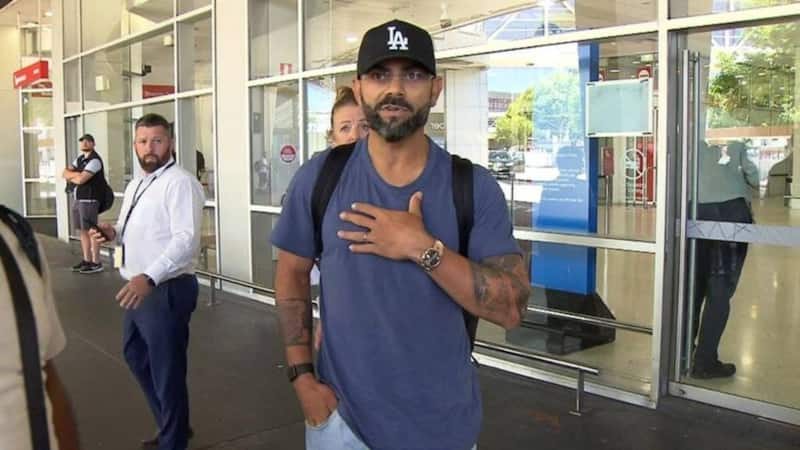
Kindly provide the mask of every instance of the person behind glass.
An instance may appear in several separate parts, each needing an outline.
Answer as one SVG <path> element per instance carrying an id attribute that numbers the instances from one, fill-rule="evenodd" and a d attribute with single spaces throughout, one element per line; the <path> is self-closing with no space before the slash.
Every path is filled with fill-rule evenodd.
<path id="1" fill-rule="evenodd" d="M 89 237 L 89 230 L 98 219 L 100 200 L 103 194 L 105 185 L 104 174 L 104 165 L 102 160 L 95 150 L 95 140 L 91 134 L 85 134 L 79 139 L 81 154 L 62 172 L 62 176 L 68 183 L 68 190 L 72 191 L 74 196 L 71 210 L 73 226 L 79 231 L 83 261 L 71 267 L 72 271 L 86 274 L 102 272 L 103 268 L 99 258 L 99 245 L 95 245 Z"/>
<path id="2" fill-rule="evenodd" d="M 691 377 L 703 379 L 733 376 L 737 370 L 735 364 L 720 362 L 718 348 L 729 317 L 731 299 L 736 291 L 748 248 L 748 243 L 719 240 L 698 239 L 696 245 L 694 306 L 694 319 L 692 325 L 692 336 L 696 341 L 691 372 Z M 724 146 L 709 146 L 702 142 L 699 154 L 699 182 L 696 220 L 720 222 L 752 223 L 751 202 L 753 188 L 758 188 L 759 178 L 758 168 L 747 156 L 747 149 L 743 143 L 734 141 Z"/>
<path id="3" fill-rule="evenodd" d="M 69 399 L 53 363 L 54 358 L 65 349 L 66 339 L 55 305 L 49 268 L 43 251 L 29 223 L 17 213 L 0 204 L 0 238 L 6 247 L 26 290 L 33 320 L 16 322 L 15 304 L 21 299 L 15 299 L 13 289 L 7 281 L 11 269 L 3 261 L 0 277 L 0 343 L 0 422 L 0 449 L 35 450 L 33 441 L 48 442 L 51 450 L 77 450 L 79 446 L 78 432 Z M 34 380 L 36 371 L 26 372 L 22 360 L 22 347 L 24 336 L 35 336 L 36 348 L 28 347 L 39 352 L 38 364 L 41 368 L 41 384 Z M 47 421 L 41 424 L 41 429 L 47 428 L 46 433 L 41 432 L 36 436 L 31 435 L 37 416 L 26 392 L 29 386 L 40 386 L 42 390 L 41 403 L 46 410 L 37 417 Z"/>
<path id="4" fill-rule="evenodd" d="M 143 447 L 165 450 L 184 450 L 192 433 L 189 424 L 189 407 L 186 381 L 190 318 L 196 306 L 199 286 L 194 271 L 194 262 L 199 250 L 204 197 L 202 188 L 194 174 L 176 165 L 171 150 L 170 125 L 161 115 L 147 114 L 136 121 L 134 147 L 143 173 L 127 185 L 118 221 L 115 225 L 104 223 L 90 233 L 98 244 L 107 239 L 116 240 L 115 260 L 121 264 L 120 274 L 128 281 L 115 298 L 126 311 L 124 321 L 124 356 L 131 371 L 140 384 L 154 416 L 159 430 L 157 436 L 142 442 Z"/>
<path id="5" fill-rule="evenodd" d="M 292 180 L 283 212 L 272 234 L 272 243 L 279 248 L 276 278 L 276 300 L 285 343 L 289 377 L 306 418 L 306 449 L 416 448 L 466 450 L 476 447 L 481 426 L 482 407 L 476 371 L 470 359 L 471 348 L 461 309 L 506 328 L 518 326 L 530 292 L 527 271 L 514 237 L 502 189 L 485 168 L 474 166 L 474 222 L 469 241 L 470 260 L 458 254 L 458 227 L 453 204 L 451 156 L 426 136 L 423 127 L 442 90 L 444 80 L 437 76 L 432 40 L 428 32 L 404 21 L 395 20 L 368 30 L 361 43 L 353 89 L 371 128 L 368 137 L 357 142 L 326 209 L 322 230 L 321 268 L 322 288 L 321 319 L 325 326 L 318 358 L 318 377 L 312 363 L 312 322 L 309 275 L 317 255 L 310 204 L 313 187 L 324 162 L 335 150 L 328 150 L 304 164 Z"/>
<path id="6" fill-rule="evenodd" d="M 331 148 L 352 143 L 367 136 L 369 127 L 363 112 L 354 95 L 352 88 L 344 86 L 337 89 L 337 94 L 331 112 L 331 128 L 328 132 L 328 138 Z M 311 285 L 319 285 L 319 271 L 316 265 L 312 268 L 311 279 Z M 320 345 L 322 328 L 320 324 L 315 330 L 314 347 L 318 350 Z"/>

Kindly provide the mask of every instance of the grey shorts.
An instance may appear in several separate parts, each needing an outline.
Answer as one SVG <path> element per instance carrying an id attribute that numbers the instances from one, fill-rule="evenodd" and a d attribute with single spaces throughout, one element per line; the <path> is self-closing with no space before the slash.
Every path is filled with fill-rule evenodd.
<path id="1" fill-rule="evenodd" d="M 75 200 L 71 208 L 72 218 L 72 225 L 75 230 L 87 230 L 90 228 L 90 224 L 97 224 L 99 208 L 99 202 L 95 200 Z"/>

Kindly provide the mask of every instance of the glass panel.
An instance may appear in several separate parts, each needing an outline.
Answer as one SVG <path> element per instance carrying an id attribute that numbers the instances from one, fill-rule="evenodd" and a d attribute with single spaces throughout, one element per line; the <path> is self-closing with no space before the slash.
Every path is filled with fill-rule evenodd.
<path id="1" fill-rule="evenodd" d="M 372 2 L 330 2 L 326 0 L 305 0 L 306 68 L 320 68 L 355 62 L 361 38 L 367 29 L 394 18 L 403 19 L 427 28 L 433 36 L 436 50 L 441 50 L 512 41 L 573 31 L 656 20 L 656 1 L 650 1 L 570 0 L 564 1 L 520 2 L 509 0 L 486 2 L 453 2 L 437 3 L 438 8 L 422 0 L 412 0 L 399 3 L 385 0 Z"/>
<path id="2" fill-rule="evenodd" d="M 252 88 L 250 92 L 251 100 L 252 202 L 259 205 L 281 205 L 283 197 L 291 179 L 301 163 L 301 150 L 299 146 L 299 117 L 298 86 L 296 82 L 288 82 L 274 85 Z"/>
<path id="3" fill-rule="evenodd" d="M 206 6 L 211 5 L 211 0 L 178 0 L 178 14 L 182 14 Z"/>
<path id="4" fill-rule="evenodd" d="M 800 353 L 796 352 L 797 319 L 800 312 L 800 280 L 797 276 L 797 264 L 800 259 L 800 248 L 759 245 L 749 244 L 738 285 L 734 285 L 735 292 L 729 300 L 730 314 L 718 345 L 718 359 L 736 365 L 736 374 L 731 378 L 702 379 L 684 374 L 683 382 L 740 396 L 796 408 L 800 407 L 800 382 L 792 370 L 800 365 Z M 701 337 L 705 326 L 712 330 L 713 322 L 708 320 L 699 325 Z M 729 242 L 701 240 L 697 243 L 715 243 L 728 246 Z M 709 288 L 707 300 L 716 294 Z"/>
<path id="5" fill-rule="evenodd" d="M 63 57 L 66 58 L 80 52 L 79 31 L 80 21 L 79 13 L 78 0 L 63 0 L 62 4 L 63 20 L 62 34 L 63 38 Z"/>
<path id="6" fill-rule="evenodd" d="M 99 215 L 99 221 L 104 222 L 115 224 L 118 220 L 122 205 L 123 199 L 120 192 L 116 197 L 114 203 L 111 208 L 107 211 Z"/>
<path id="7" fill-rule="evenodd" d="M 52 130 L 43 130 L 39 131 L 26 131 L 23 133 L 24 155 L 24 178 L 47 178 L 54 180 L 56 173 L 54 154 L 55 150 Z"/>
<path id="8" fill-rule="evenodd" d="M 252 245 L 252 265 L 253 283 L 272 289 L 274 289 L 274 283 L 278 249 L 270 244 L 271 233 L 277 223 L 278 216 L 264 213 L 251 213 Z"/>
<path id="9" fill-rule="evenodd" d="M 206 206 L 203 210 L 203 219 L 201 233 L 201 242 L 199 255 L 196 267 L 202 270 L 213 272 L 217 272 L 217 266 L 216 262 L 217 258 L 216 231 L 216 227 L 215 208 Z"/>
<path id="10" fill-rule="evenodd" d="M 79 69 L 79 60 L 74 60 L 64 64 L 64 78 L 65 86 L 64 93 L 65 109 L 66 113 L 73 113 L 81 110 L 80 74 Z"/>
<path id="11" fill-rule="evenodd" d="M 83 80 L 84 100 L 87 109 L 100 108 L 114 104 L 140 100 L 174 93 L 173 34 L 170 32 L 128 45 L 96 52 L 83 59 Z"/>
<path id="12" fill-rule="evenodd" d="M 726 12 L 746 10 L 755 8 L 790 4 L 798 2 L 795 0 L 710 0 L 702 1 L 678 0 L 670 0 L 670 16 L 675 18 L 699 15 L 722 13 Z"/>
<path id="13" fill-rule="evenodd" d="M 52 50 L 52 29 L 50 25 L 34 25 L 24 25 L 20 27 L 20 32 L 19 36 L 21 47 L 19 52 L 23 62 L 29 60 L 34 61 L 40 58 L 51 58 Z M 23 63 L 25 66 L 27 63 Z"/>
<path id="14" fill-rule="evenodd" d="M 656 35 L 632 37 L 577 44 L 568 44 L 441 61 L 439 70 L 445 79 L 445 96 L 440 101 L 448 115 L 439 119 L 437 130 L 446 141 L 449 150 L 487 167 L 496 178 L 513 208 L 514 226 L 538 230 L 585 234 L 596 234 L 640 240 L 654 240 L 656 211 L 653 205 L 656 183 L 654 137 L 633 135 L 585 139 L 585 103 L 584 84 L 591 80 L 618 81 L 648 78 L 655 84 L 656 50 Z"/>
<path id="15" fill-rule="evenodd" d="M 105 163 L 104 172 L 110 185 L 115 192 L 123 193 L 128 182 L 133 178 L 132 158 L 133 126 L 130 109 L 124 109 L 84 115 L 84 132 L 92 134 L 95 140 L 95 149 Z"/>
<path id="16" fill-rule="evenodd" d="M 800 187 L 793 183 L 794 168 L 799 164 L 792 155 L 798 141 L 798 89 L 800 56 L 794 47 L 800 21 L 769 25 L 688 33 L 684 41 L 690 53 L 689 79 L 693 103 L 690 108 L 690 174 L 683 186 L 690 193 L 689 218 L 688 233 L 704 239 L 688 239 L 683 322 L 677 327 L 682 334 L 680 367 L 682 382 L 725 393 L 794 408 L 800 407 L 798 381 L 786 372 L 800 363 L 792 346 L 798 315 L 796 266 L 800 258 L 800 219 L 798 215 Z M 767 237 L 773 242 L 785 243 L 786 247 L 752 243 Z"/>
<path id="17" fill-rule="evenodd" d="M 65 119 L 65 132 L 66 160 L 68 164 L 78 157 L 78 140 L 81 134 L 79 134 L 79 123 L 81 119 L 80 117 L 73 117 Z"/>
<path id="18" fill-rule="evenodd" d="M 26 201 L 27 215 L 31 216 L 44 215 L 56 215 L 56 183 L 25 182 L 26 196 Z"/>
<path id="19" fill-rule="evenodd" d="M 22 103 L 23 127 L 53 127 L 53 119 L 52 114 L 53 110 L 52 99 L 52 92 L 33 92 L 22 94 Z"/>
<path id="20" fill-rule="evenodd" d="M 212 86 L 212 38 L 211 18 L 210 14 L 198 20 L 191 22 L 182 22 L 177 25 L 178 33 L 179 85 L 180 91 L 209 88 Z"/>
<path id="21" fill-rule="evenodd" d="M 654 257 L 648 254 L 610 250 L 593 249 L 567 245 L 520 242 L 529 264 L 534 291 L 530 300 L 531 306 L 650 326 L 652 321 Z M 600 369 L 601 373 L 598 382 L 631 391 L 645 393 L 649 390 L 651 341 L 649 335 L 590 325 L 574 320 L 551 317 L 538 313 L 528 312 L 520 328 L 507 331 L 484 320 L 480 321 L 478 338 L 490 342 L 548 354 Z M 565 265 L 569 266 L 570 277 L 563 276 L 567 271 Z"/>
<path id="22" fill-rule="evenodd" d="M 332 125 L 331 110 L 336 98 L 338 88 L 352 86 L 352 81 L 355 77 L 355 72 L 307 80 L 306 85 L 306 146 L 311 154 L 321 151 L 330 146 L 329 135 Z"/>
<path id="23" fill-rule="evenodd" d="M 251 79 L 294 73 L 300 70 L 298 59 L 298 29 L 297 0 L 249 0 L 250 75 Z"/>
<path id="24" fill-rule="evenodd" d="M 173 0 L 155 0 L 141 1 L 119 0 L 83 0 L 81 5 L 82 23 L 82 41 L 84 50 L 88 50 L 115 40 L 121 37 L 151 29 L 160 22 L 170 19 L 173 15 Z"/>
<path id="25" fill-rule="evenodd" d="M 181 165 L 191 173 L 195 173 L 204 188 L 207 200 L 214 200 L 215 194 L 214 142 L 212 121 L 213 109 L 213 102 L 212 95 L 180 100 L 182 122 L 180 128 L 179 148 Z"/>

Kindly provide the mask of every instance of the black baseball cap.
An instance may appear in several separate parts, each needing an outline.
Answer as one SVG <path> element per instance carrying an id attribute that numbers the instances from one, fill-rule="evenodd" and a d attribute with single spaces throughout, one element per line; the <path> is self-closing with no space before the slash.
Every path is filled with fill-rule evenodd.
<path id="1" fill-rule="evenodd" d="M 368 30 L 364 35 L 359 49 L 357 65 L 357 75 L 361 76 L 383 61 L 398 58 L 410 60 L 417 63 L 432 74 L 436 75 L 436 66 L 433 43 L 430 35 L 426 30 L 407 22 L 395 19 Z"/>
<path id="2" fill-rule="evenodd" d="M 79 138 L 79 141 L 82 141 L 87 140 L 92 142 L 93 144 L 95 141 L 94 137 L 90 134 L 86 133 L 88 134 L 85 134 Z"/>

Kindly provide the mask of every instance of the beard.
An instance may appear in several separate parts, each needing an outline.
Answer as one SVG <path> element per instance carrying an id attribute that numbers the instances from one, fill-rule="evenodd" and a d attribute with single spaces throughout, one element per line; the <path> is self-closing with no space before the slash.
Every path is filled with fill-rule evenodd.
<path id="1" fill-rule="evenodd" d="M 141 157 L 137 156 L 140 166 L 142 170 L 148 173 L 152 173 L 159 169 L 167 163 L 169 159 L 169 153 L 163 160 L 153 153 L 149 153 Z"/>
<path id="2" fill-rule="evenodd" d="M 364 100 L 362 94 L 361 99 L 362 108 L 366 119 L 371 129 L 379 135 L 389 142 L 397 142 L 409 136 L 425 125 L 428 119 L 429 112 L 431 107 L 427 104 L 416 111 L 403 97 L 395 96 L 387 96 L 373 107 L 369 106 Z M 388 105 L 403 107 L 411 111 L 412 115 L 404 121 L 394 118 L 387 121 L 382 118 L 378 112 L 381 108 Z"/>

